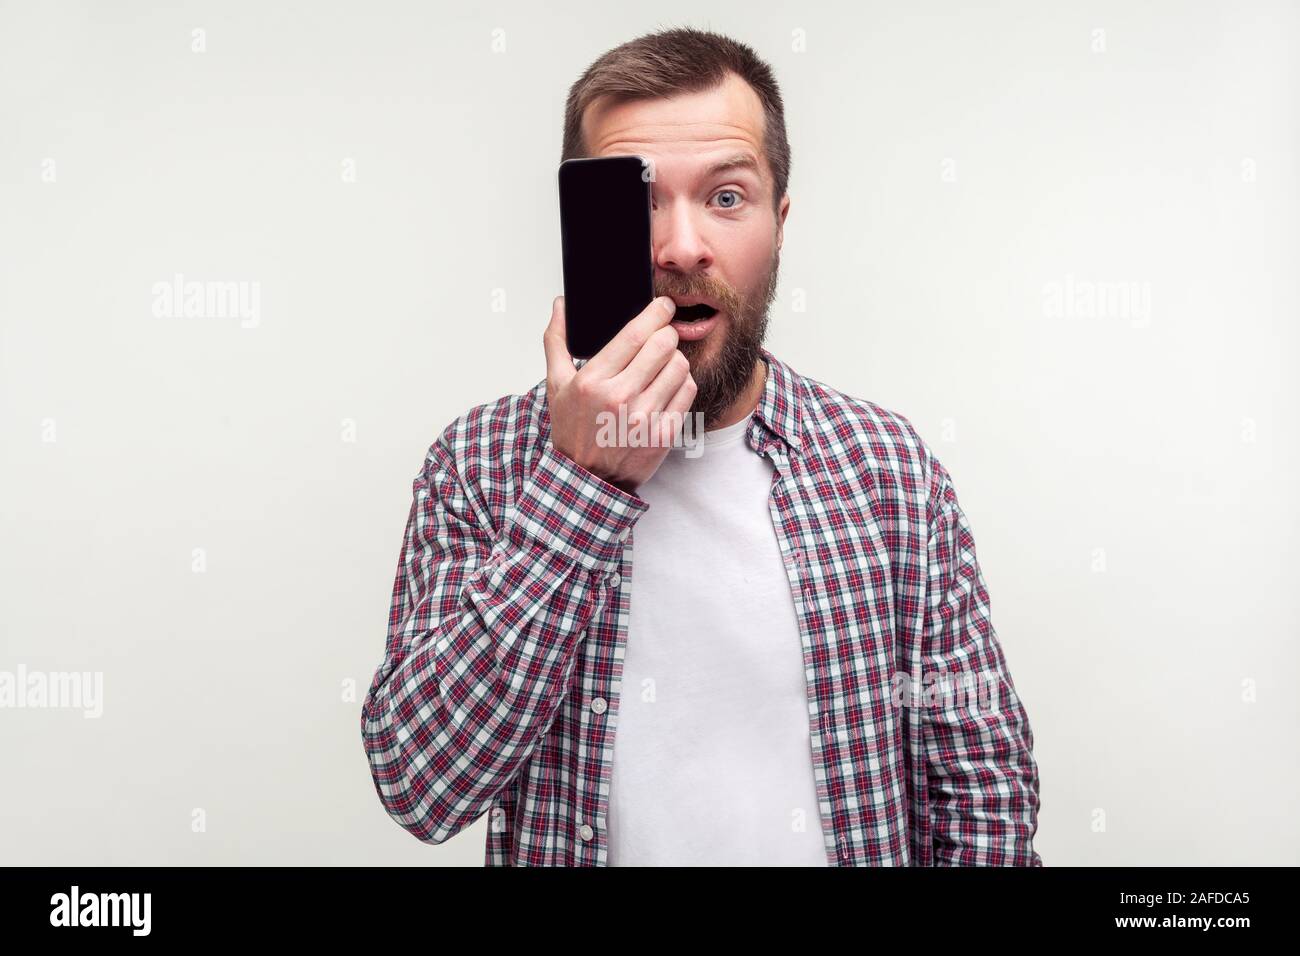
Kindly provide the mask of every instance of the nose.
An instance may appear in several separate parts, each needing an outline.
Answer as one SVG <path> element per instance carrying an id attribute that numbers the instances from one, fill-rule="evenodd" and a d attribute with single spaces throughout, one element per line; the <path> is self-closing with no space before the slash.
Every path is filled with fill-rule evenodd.
<path id="1" fill-rule="evenodd" d="M 653 211 L 652 228 L 655 265 L 657 269 L 688 274 L 705 270 L 713 266 L 713 256 L 709 244 L 698 227 L 689 203 L 679 202 L 669 206 L 660 205 Z"/>

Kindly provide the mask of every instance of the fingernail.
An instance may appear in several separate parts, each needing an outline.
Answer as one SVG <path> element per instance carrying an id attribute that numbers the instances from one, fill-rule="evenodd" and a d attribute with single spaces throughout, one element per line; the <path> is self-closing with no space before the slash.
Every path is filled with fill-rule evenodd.
<path id="1" fill-rule="evenodd" d="M 661 296 L 661 301 L 666 304 L 670 314 L 675 314 L 676 308 L 676 304 L 670 296 Z"/>

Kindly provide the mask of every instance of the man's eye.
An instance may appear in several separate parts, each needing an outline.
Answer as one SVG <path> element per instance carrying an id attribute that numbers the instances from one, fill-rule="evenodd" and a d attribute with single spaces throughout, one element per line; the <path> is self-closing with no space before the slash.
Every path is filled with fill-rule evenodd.
<path id="1" fill-rule="evenodd" d="M 719 205 L 723 208 L 735 208 L 742 200 L 742 196 L 735 190 L 726 189 L 717 193 L 715 198 L 719 200 Z M 722 197 L 725 197 L 729 195 L 734 198 L 730 201 L 723 201 Z"/>

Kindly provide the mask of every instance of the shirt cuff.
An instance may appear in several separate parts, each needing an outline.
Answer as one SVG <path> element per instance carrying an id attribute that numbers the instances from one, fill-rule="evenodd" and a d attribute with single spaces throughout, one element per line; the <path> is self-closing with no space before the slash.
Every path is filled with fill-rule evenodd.
<path id="1" fill-rule="evenodd" d="M 630 528 L 649 506 L 644 500 L 605 481 L 556 450 L 549 439 L 506 522 L 506 534 L 513 543 L 522 546 L 532 541 L 562 553 L 590 571 L 615 571 L 621 563 L 622 545 Z"/>

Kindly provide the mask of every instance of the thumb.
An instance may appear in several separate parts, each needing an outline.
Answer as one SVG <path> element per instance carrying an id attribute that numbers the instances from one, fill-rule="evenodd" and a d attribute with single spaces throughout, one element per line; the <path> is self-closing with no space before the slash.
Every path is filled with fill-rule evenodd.
<path id="1" fill-rule="evenodd" d="M 568 351 L 566 335 L 564 296 L 557 296 L 554 301 L 552 315 L 543 337 L 546 356 L 548 382 L 558 388 L 566 384 L 576 374 L 577 370 Z"/>

